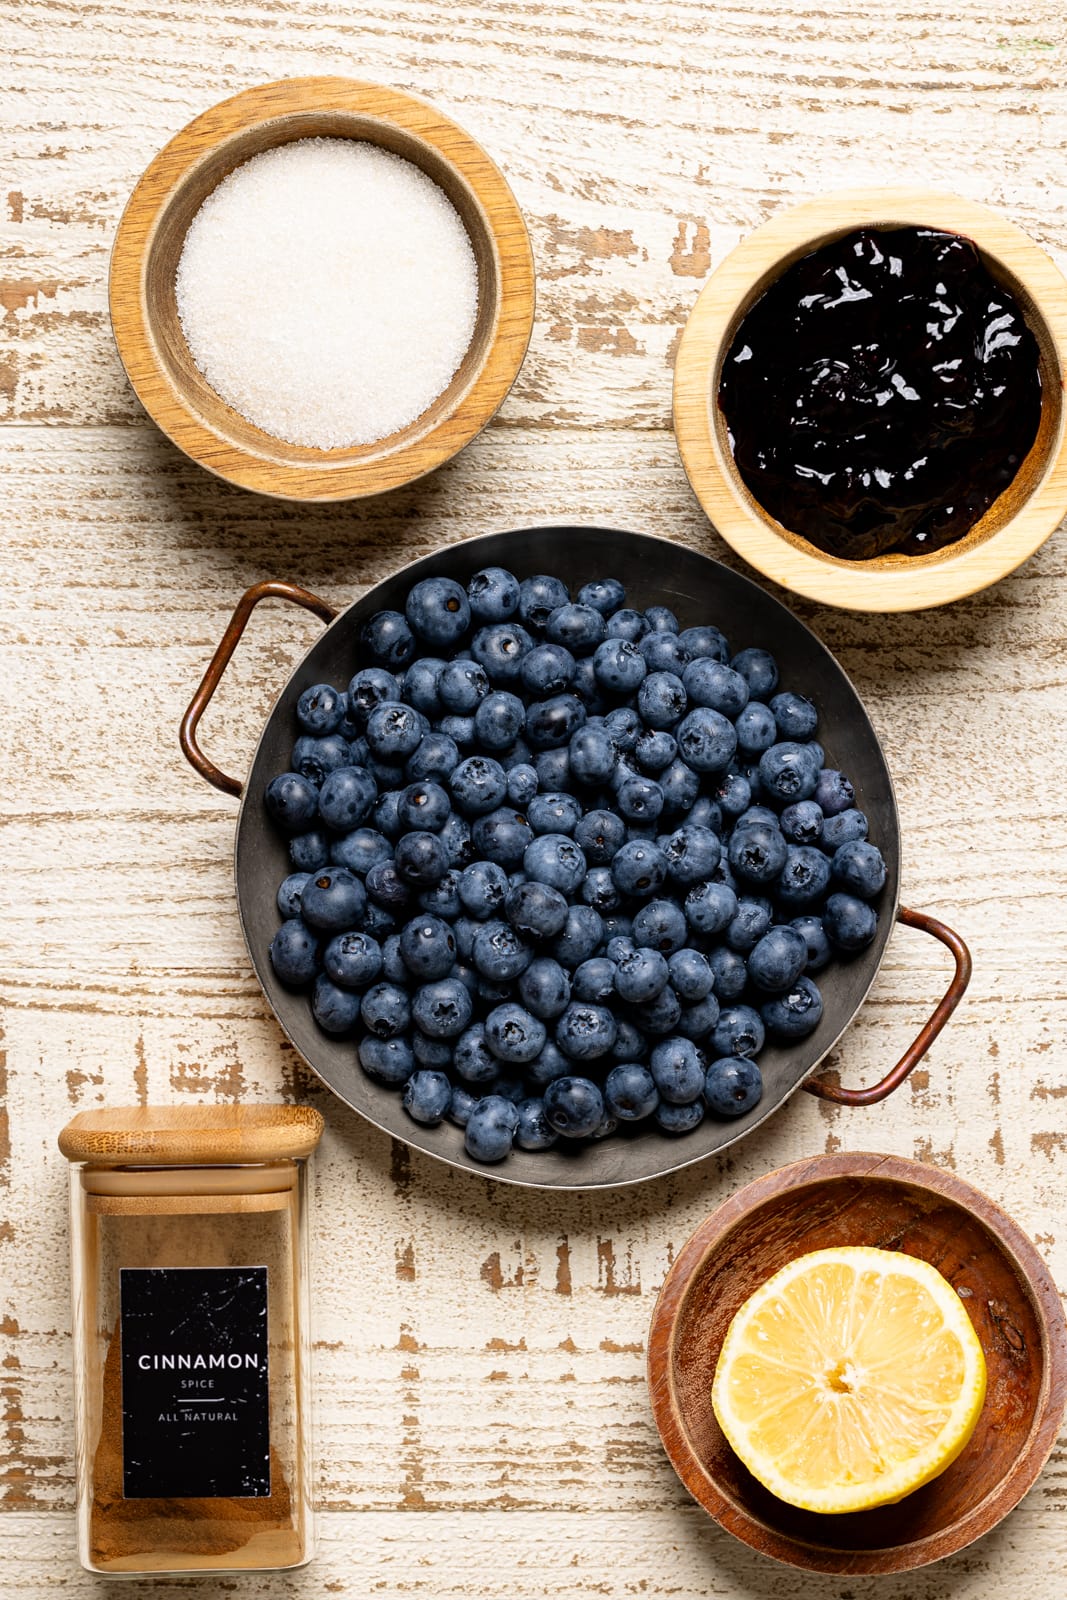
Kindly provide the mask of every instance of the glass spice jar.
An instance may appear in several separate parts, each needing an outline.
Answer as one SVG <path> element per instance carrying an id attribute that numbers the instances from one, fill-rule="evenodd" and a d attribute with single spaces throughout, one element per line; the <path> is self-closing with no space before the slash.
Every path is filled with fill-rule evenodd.
<path id="1" fill-rule="evenodd" d="M 324 1126 L 318 1112 L 302 1106 L 248 1105 L 114 1108 L 81 1112 L 60 1133 L 59 1146 L 71 1164 L 71 1229 L 79 1556 L 86 1569 L 111 1574 L 166 1574 L 284 1569 L 303 1565 L 313 1554 L 305 1170 Z"/>

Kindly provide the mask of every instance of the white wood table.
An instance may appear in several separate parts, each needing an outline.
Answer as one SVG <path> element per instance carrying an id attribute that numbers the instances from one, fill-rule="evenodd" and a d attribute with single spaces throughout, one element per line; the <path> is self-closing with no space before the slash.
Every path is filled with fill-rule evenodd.
<path id="1" fill-rule="evenodd" d="M 1067 1284 L 1066 857 L 1067 575 L 1062 534 L 999 588 L 941 612 L 882 619 L 799 608 L 854 676 L 886 745 L 902 808 L 905 901 L 946 916 L 972 943 L 976 978 L 955 1020 L 901 1093 L 868 1112 L 834 1108 L 802 1095 L 720 1162 L 628 1192 L 575 1196 L 518 1192 L 412 1155 L 340 1107 L 304 1073 L 267 1012 L 237 930 L 229 862 L 234 808 L 196 780 L 177 752 L 177 721 L 240 590 L 264 576 L 290 578 L 342 603 L 410 557 L 483 531 L 566 518 L 648 529 L 733 561 L 691 498 L 670 433 L 671 356 L 701 281 L 735 241 L 779 207 L 830 188 L 872 182 L 938 185 L 999 206 L 1067 266 L 1067 24 L 1061 0 L 1033 0 L 1019 20 L 978 0 L 859 8 L 849 0 L 628 0 L 519 5 L 506 0 L 379 0 L 378 4 L 3 0 L 2 319 L 4 888 L 2 950 L 7 1118 L 0 1153 L 0 1313 L 3 1433 L 0 1594 L 26 1600 L 118 1592 L 80 1571 L 74 1558 L 65 1171 L 55 1134 L 74 1109 L 109 1102 L 309 1097 L 329 1122 L 313 1188 L 322 1553 L 292 1578 L 154 1582 L 153 1593 L 465 1597 L 694 1596 L 880 1600 L 1062 1595 L 1067 1551 L 1067 1456 L 1062 1447 L 1016 1514 L 965 1554 L 903 1580 L 808 1579 L 753 1556 L 691 1506 L 662 1454 L 645 1397 L 643 1346 L 653 1298 L 680 1241 L 725 1194 L 770 1167 L 821 1149 L 882 1149 L 952 1167 L 1010 1208 Z M 246 85 L 311 71 L 362 75 L 427 94 L 481 139 L 506 170 L 532 227 L 539 282 L 538 322 L 527 363 L 497 422 L 452 465 L 414 489 L 369 505 L 306 510 L 226 488 L 181 458 L 138 410 L 116 359 L 105 309 L 108 250 L 123 202 L 152 153 L 200 109 Z M 900 1053 L 945 982 L 945 962 L 930 940 L 896 932 L 874 994 L 834 1062 L 849 1081 L 872 1080 Z M 240 773 L 275 692 L 316 631 L 311 620 L 264 608 L 203 727 L 205 747 Z"/>

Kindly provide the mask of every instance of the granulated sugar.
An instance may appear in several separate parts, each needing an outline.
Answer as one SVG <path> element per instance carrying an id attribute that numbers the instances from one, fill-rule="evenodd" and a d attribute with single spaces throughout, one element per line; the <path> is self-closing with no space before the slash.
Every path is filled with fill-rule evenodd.
<path id="1" fill-rule="evenodd" d="M 463 222 L 443 191 L 414 164 L 365 142 L 334 138 L 299 140 L 256 155 L 224 179 L 201 206 L 186 235 L 176 277 L 177 310 L 194 362 L 217 393 L 251 422 L 283 441 L 326 449 L 377 441 L 413 422 L 449 384 L 470 344 L 477 314 L 477 272 L 474 253 Z"/>

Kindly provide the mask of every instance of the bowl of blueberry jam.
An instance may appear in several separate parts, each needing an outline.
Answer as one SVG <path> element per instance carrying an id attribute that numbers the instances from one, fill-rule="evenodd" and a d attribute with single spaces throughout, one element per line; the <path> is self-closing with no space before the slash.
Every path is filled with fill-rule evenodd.
<path id="1" fill-rule="evenodd" d="M 680 452 L 695 492 L 721 535 L 759 571 L 797 593 L 844 608 L 872 611 L 917 610 L 954 601 L 994 583 L 1025 561 L 1050 536 L 1067 508 L 1067 438 L 1062 387 L 1067 359 L 1067 283 L 1045 253 L 1016 226 L 983 206 L 948 195 L 905 189 L 834 194 L 786 211 L 746 238 L 707 281 L 687 324 L 675 363 L 674 420 Z"/>

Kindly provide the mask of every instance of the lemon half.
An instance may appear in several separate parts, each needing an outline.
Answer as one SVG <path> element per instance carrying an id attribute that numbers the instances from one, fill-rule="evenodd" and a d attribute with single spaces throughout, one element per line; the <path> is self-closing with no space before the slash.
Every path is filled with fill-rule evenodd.
<path id="1" fill-rule="evenodd" d="M 717 1364 L 712 1393 L 713 1409 L 727 1440 L 750 1471 L 779 1498 L 800 1508 L 832 1514 L 856 1511 L 897 1501 L 944 1471 L 972 1436 L 985 1397 L 987 1364 L 963 1302 L 945 1278 L 927 1262 L 894 1251 L 848 1246 L 809 1253 L 789 1263 L 749 1298 L 732 1320 Z"/>

